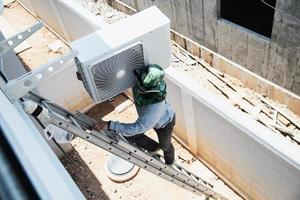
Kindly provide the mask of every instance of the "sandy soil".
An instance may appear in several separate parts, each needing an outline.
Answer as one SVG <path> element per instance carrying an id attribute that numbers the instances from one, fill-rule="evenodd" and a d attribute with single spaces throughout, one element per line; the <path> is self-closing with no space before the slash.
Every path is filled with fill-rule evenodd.
<path id="1" fill-rule="evenodd" d="M 61 160 L 72 177 L 87 199 L 164 199 L 168 200 L 195 199 L 205 199 L 204 196 L 200 197 L 173 184 L 142 169 L 139 172 L 135 178 L 125 183 L 113 183 L 105 174 L 105 164 L 109 153 L 79 138 L 77 138 L 72 141 L 74 151 L 69 154 L 69 157 L 65 157 Z M 177 156 L 176 163 L 177 163 L 194 173 L 203 178 L 216 187 L 216 191 L 227 196 L 230 199 L 239 199 L 241 198 L 230 189 L 214 174 L 198 160 L 193 157 L 190 153 L 174 140 L 173 139 L 173 144 L 175 147 Z M 132 103 L 126 110 L 120 108 L 125 108 L 121 105 L 127 100 L 123 95 L 119 95 L 114 101 L 110 103 L 106 102 L 99 104 L 86 113 L 88 115 L 96 119 L 102 117 L 106 120 L 119 120 L 125 122 L 133 122 L 137 117 L 135 107 Z M 147 134 L 157 141 L 156 133 L 152 130 L 147 133 Z"/>
<path id="2" fill-rule="evenodd" d="M 57 57 L 63 54 L 69 50 L 68 46 L 60 41 L 58 37 L 53 34 L 50 30 L 45 27 L 43 27 L 26 40 L 29 44 L 32 47 L 18 54 L 18 56 L 24 65 L 28 70 L 36 68 L 40 65 L 45 63 L 52 58 Z M 35 23 L 39 21 L 30 14 L 19 4 L 15 1 L 6 6 L 2 15 L 5 19 L 17 32 L 22 31 L 26 29 L 35 24 Z M 51 51 L 47 45 L 52 44 L 56 42 L 60 42 L 61 48 L 56 52 Z"/>

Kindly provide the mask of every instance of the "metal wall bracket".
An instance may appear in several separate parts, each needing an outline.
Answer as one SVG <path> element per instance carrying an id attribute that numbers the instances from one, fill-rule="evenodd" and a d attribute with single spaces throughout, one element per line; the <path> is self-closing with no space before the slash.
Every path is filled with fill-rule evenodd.
<path id="1" fill-rule="evenodd" d="M 40 66 L 34 70 L 29 72 L 18 78 L 10 81 L 3 87 L 4 93 L 8 96 L 10 100 L 16 100 L 23 96 L 42 82 L 48 79 L 65 69 L 66 67 L 65 63 L 72 59 L 74 59 L 77 55 L 77 51 L 70 51 L 70 52 L 61 57 L 53 59 L 47 63 Z"/>
<path id="2" fill-rule="evenodd" d="M 43 23 L 41 22 L 39 22 L 24 31 L 17 34 L 7 39 L 0 42 L 0 57 L 1 57 L 8 52 L 13 49 L 29 37 L 41 28 L 43 27 Z"/>

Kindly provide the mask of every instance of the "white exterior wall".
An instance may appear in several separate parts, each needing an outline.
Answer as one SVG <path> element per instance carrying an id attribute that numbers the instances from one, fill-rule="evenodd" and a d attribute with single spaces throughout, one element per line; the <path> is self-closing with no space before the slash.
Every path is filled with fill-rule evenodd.
<path id="1" fill-rule="evenodd" d="M 168 101 L 175 107 L 177 114 L 177 123 L 175 129 L 176 134 L 187 143 L 191 150 L 229 182 L 240 190 L 244 195 L 250 199 L 264 200 L 268 199 L 285 200 L 300 200 L 300 147 L 285 140 L 279 135 L 277 135 L 245 114 L 235 108 L 229 103 L 221 99 L 216 95 L 203 88 L 195 81 L 173 68 L 166 69 L 168 89 Z"/>

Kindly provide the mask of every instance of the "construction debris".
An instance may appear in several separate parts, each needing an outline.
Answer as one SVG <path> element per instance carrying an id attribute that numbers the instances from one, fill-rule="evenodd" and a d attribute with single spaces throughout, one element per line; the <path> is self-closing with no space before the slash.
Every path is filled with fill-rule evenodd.
<path id="1" fill-rule="evenodd" d="M 61 51 L 64 46 L 64 43 L 60 40 L 56 40 L 55 42 L 48 44 L 48 46 L 49 50 L 55 53 L 62 53 Z"/>
<path id="2" fill-rule="evenodd" d="M 174 59 L 180 61 L 172 62 L 171 65 L 184 72 L 192 76 L 200 82 L 200 84 L 209 89 L 213 92 L 221 96 L 243 112 L 249 114 L 253 118 L 274 132 L 291 138 L 291 141 L 300 144 L 300 123 L 298 122 L 300 118 L 294 114 L 283 105 L 274 102 L 265 98 L 263 94 L 260 94 L 244 87 L 241 82 L 225 74 L 219 72 L 200 59 L 191 55 L 185 50 L 174 42 L 172 46 Z M 195 61 L 199 64 L 194 67 L 194 63 Z M 182 53 L 178 57 L 178 52 Z"/>

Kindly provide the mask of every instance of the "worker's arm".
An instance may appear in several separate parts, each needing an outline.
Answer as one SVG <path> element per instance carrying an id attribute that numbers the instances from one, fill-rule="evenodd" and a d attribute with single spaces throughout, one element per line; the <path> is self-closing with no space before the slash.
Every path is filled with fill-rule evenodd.
<path id="1" fill-rule="evenodd" d="M 156 123 L 157 123 L 159 119 L 165 103 L 164 104 L 164 101 L 155 104 L 149 105 L 143 108 L 138 119 L 133 123 L 122 123 L 115 121 L 110 121 L 109 125 L 109 129 L 121 134 L 124 136 L 128 137 L 133 136 L 138 134 L 142 134 L 154 127 Z"/>

